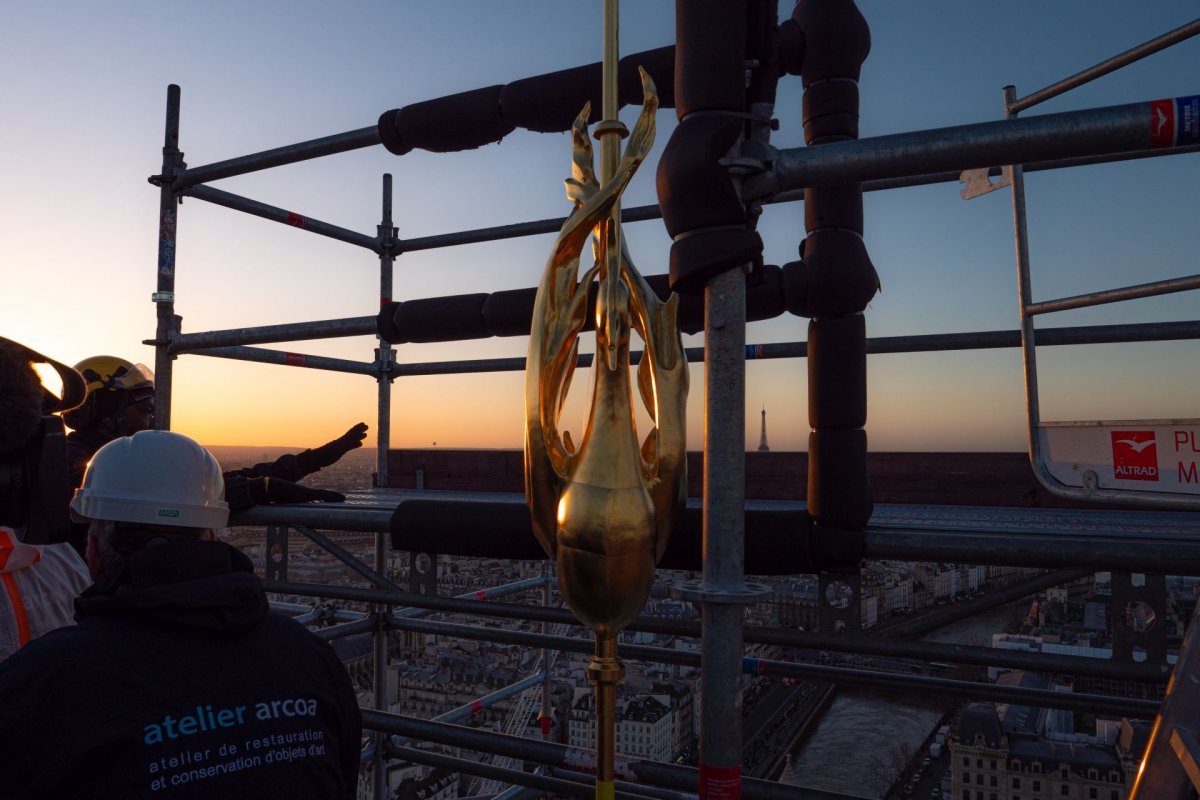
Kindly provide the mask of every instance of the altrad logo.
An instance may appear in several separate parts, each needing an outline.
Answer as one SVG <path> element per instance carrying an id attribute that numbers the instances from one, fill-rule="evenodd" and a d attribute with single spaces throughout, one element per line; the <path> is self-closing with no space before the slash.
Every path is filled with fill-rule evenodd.
<path id="1" fill-rule="evenodd" d="M 1112 431 L 1111 436 L 1113 463 L 1115 478 L 1125 480 L 1159 481 L 1158 460 L 1155 433 L 1151 431 Z"/>

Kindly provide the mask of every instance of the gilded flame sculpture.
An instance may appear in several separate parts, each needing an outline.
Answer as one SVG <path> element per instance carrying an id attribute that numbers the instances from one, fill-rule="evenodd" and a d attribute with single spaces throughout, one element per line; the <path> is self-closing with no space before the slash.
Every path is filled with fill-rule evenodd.
<path id="1" fill-rule="evenodd" d="M 619 230 L 619 197 L 653 145 L 657 97 L 652 79 L 642 70 L 643 108 L 618 164 L 602 164 L 602 172 L 612 174 L 602 185 L 597 181 L 587 127 L 590 106 L 585 106 L 572 127 L 573 167 L 566 191 L 575 208 L 561 229 L 541 279 L 534 308 L 526 377 L 525 488 L 534 532 L 546 553 L 556 561 L 562 595 L 576 616 L 596 632 L 596 654 L 589 667 L 597 697 L 597 797 L 612 796 L 612 764 L 615 687 L 624 670 L 616 656 L 617 633 L 640 613 L 651 590 L 655 569 L 686 500 L 685 409 L 690 374 L 676 322 L 678 297 L 662 302 L 635 269 Z M 592 399 L 585 432 L 578 446 L 558 424 L 578 355 L 578 338 L 584 326 L 593 279 L 599 280 L 595 309 L 596 350 Z M 639 446 L 630 381 L 630 330 L 636 331 L 646 346 L 637 370 L 638 393 L 654 425 Z M 579 277 L 581 253 L 594 232 L 594 265 Z M 624 131 L 608 112 L 596 135 L 614 136 Z"/>

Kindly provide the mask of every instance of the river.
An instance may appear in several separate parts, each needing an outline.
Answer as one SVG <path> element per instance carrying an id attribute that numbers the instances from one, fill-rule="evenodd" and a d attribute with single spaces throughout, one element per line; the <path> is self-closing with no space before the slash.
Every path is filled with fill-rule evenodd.
<path id="1" fill-rule="evenodd" d="M 914 692 L 902 695 L 855 687 L 840 688 L 833 702 L 811 734 L 792 750 L 791 767 L 796 784 L 876 800 L 883 797 L 914 753 L 922 746 L 941 718 L 944 704 Z M 1009 606 L 1004 606 L 947 626 L 922 638 L 929 641 L 987 645 L 993 632 L 1003 631 L 1011 615 Z"/>

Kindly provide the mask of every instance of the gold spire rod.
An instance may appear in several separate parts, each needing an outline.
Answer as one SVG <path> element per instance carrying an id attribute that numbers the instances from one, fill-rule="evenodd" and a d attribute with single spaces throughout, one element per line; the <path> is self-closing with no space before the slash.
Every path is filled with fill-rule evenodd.
<path id="1" fill-rule="evenodd" d="M 614 798 L 616 692 L 625 669 L 617 656 L 617 635 L 644 607 L 670 534 L 686 502 L 686 407 L 689 372 L 676 321 L 678 298 L 662 302 L 634 267 L 620 234 L 620 195 L 652 148 L 658 99 L 652 79 L 642 70 L 643 107 L 631 135 L 618 119 L 618 0 L 605 0 L 604 23 L 602 118 L 592 133 L 602 149 L 599 177 L 593 167 L 592 139 L 588 134 L 589 104 L 580 112 L 572 128 L 572 177 L 565 182 L 574 210 L 561 229 L 542 276 L 534 306 L 526 371 L 525 488 L 534 534 L 556 563 L 562 596 L 577 618 L 595 631 L 595 651 L 587 670 L 596 691 L 596 799 Z M 589 289 L 597 278 L 601 282 L 596 302 L 596 347 L 591 404 L 582 439 L 578 444 L 558 425 L 578 354 L 578 339 L 587 318 Z M 629 353 L 631 332 L 639 335 L 646 347 L 636 373 L 637 394 L 653 423 L 645 438 L 638 437 Z M 592 236 L 595 265 L 579 276 L 581 255 Z M 623 154 L 621 138 L 630 138 Z"/>

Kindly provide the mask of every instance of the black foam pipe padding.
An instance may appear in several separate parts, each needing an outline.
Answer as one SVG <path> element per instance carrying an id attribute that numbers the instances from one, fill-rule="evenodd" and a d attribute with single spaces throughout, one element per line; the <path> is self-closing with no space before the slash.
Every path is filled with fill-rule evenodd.
<path id="1" fill-rule="evenodd" d="M 516 127 L 542 132 L 568 131 L 587 101 L 593 103 L 589 122 L 600 120 L 602 85 L 602 64 L 596 63 L 518 80 L 508 84 L 472 90 L 386 111 L 379 118 L 377 127 L 382 143 L 392 154 L 403 155 L 415 148 L 438 152 L 472 149 L 501 139 Z M 667 46 L 628 55 L 620 61 L 618 69 L 619 100 L 622 105 L 641 105 L 643 98 L 638 66 L 644 68 L 656 84 L 660 107 L 673 107 L 675 103 L 674 86 L 675 46 Z"/>
<path id="2" fill-rule="evenodd" d="M 859 79 L 861 66 L 870 51 L 870 33 L 866 21 L 852 0 L 798 0 L 792 15 L 803 35 L 805 46 L 804 59 L 801 71 L 803 84 L 807 88 L 811 83 L 837 78 Z"/>
<path id="3" fill-rule="evenodd" d="M 482 311 L 484 302 L 488 295 L 480 293 L 413 300 L 403 302 L 394 318 L 394 328 L 404 342 L 421 343 L 487 338 L 488 334 Z"/>
<path id="4" fill-rule="evenodd" d="M 530 332 L 534 305 L 537 291 L 536 287 L 523 289 L 499 291 L 488 295 L 482 306 L 482 313 L 488 334 L 499 337 L 508 336 L 525 335 Z"/>
<path id="5" fill-rule="evenodd" d="M 807 344 L 808 370 L 809 425 L 820 430 L 862 428 L 867 422 L 867 386 L 865 320 L 860 313 L 851 316 L 813 320 L 809 323 Z"/>
<path id="6" fill-rule="evenodd" d="M 644 69 L 655 83 L 660 108 L 674 108 L 676 104 L 674 83 L 675 65 L 675 45 L 663 47 L 628 55 L 620 59 L 618 71 L 618 94 L 621 105 L 641 105 L 643 101 L 643 92 L 638 67 Z"/>
<path id="7" fill-rule="evenodd" d="M 811 559 L 824 571 L 834 571 L 858 568 L 865 554 L 865 531 L 861 528 L 840 528 L 813 520 L 810 538 Z"/>
<path id="8" fill-rule="evenodd" d="M 879 289 L 879 280 L 862 238 L 848 231 L 825 229 L 816 231 L 806 238 L 804 262 L 807 266 L 808 308 L 813 318 L 841 316 L 860 313 Z"/>
<path id="9" fill-rule="evenodd" d="M 787 311 L 795 316 L 807 317 L 811 316 L 808 303 L 809 299 L 808 271 L 804 260 L 797 260 L 783 265 L 781 269 L 782 284 L 785 306 Z"/>
<path id="10" fill-rule="evenodd" d="M 682 120 L 688 115 L 698 111 L 719 110 L 743 111 L 745 103 L 745 71 L 746 5 L 744 0 L 707 0 L 700 14 L 689 0 L 676 0 L 675 98 L 678 118 Z"/>
<path id="11" fill-rule="evenodd" d="M 797 76 L 801 75 L 806 47 L 804 34 L 798 23 L 793 19 L 788 19 L 778 27 L 778 39 L 780 68 L 783 73 Z"/>
<path id="12" fill-rule="evenodd" d="M 694 233 L 673 243 L 670 252 L 670 284 L 673 289 L 683 295 L 702 294 L 707 281 L 726 271 L 757 262 L 761 257 L 763 244 L 757 232 L 744 228 L 710 230 Z"/>
<path id="13" fill-rule="evenodd" d="M 861 183 L 855 183 L 832 186 L 809 188 L 805 190 L 804 214 L 806 231 L 811 232 L 826 228 L 838 228 L 850 230 L 862 234 L 864 229 L 863 220 L 863 204 Z"/>
<path id="14" fill-rule="evenodd" d="M 377 315 L 376 322 L 377 333 L 380 338 L 390 344 L 402 344 L 408 342 L 401 335 L 396 326 L 396 319 L 402 312 L 403 303 L 399 301 L 392 301 L 382 305 Z"/>
<path id="15" fill-rule="evenodd" d="M 749 111 L 755 103 L 765 103 L 774 106 L 778 83 L 781 73 L 778 26 L 778 0 L 746 0 L 746 37 L 745 58 L 746 64 L 757 63 L 756 67 L 748 68 L 749 82 L 746 89 L 746 106 Z"/>
<path id="16" fill-rule="evenodd" d="M 377 334 L 392 345 L 413 342 L 449 341 L 494 336 L 529 335 L 537 288 L 500 291 L 485 296 L 481 306 L 476 306 L 478 294 L 432 298 L 405 302 L 393 301 L 382 306 L 377 318 Z M 786 308 L 784 273 L 777 265 L 759 265 L 747 277 L 747 321 L 756 321 L 775 318 L 783 314 Z M 680 330 L 690 334 L 702 331 L 704 326 L 703 293 L 696 295 L 680 295 L 677 318 Z M 644 278 L 660 300 L 666 301 L 671 294 L 668 275 L 652 275 Z M 582 331 L 594 330 L 597 283 L 589 287 L 589 302 Z M 430 312 L 431 303 L 441 315 L 435 328 L 420 329 Z M 482 315 L 482 330 L 478 322 Z"/>
<path id="17" fill-rule="evenodd" d="M 495 85 L 421 102 L 401 108 L 391 121 L 403 147 L 423 149 L 432 152 L 452 152 L 471 149 L 499 141 L 516 127 L 501 115 L 499 102 L 502 85 Z"/>
<path id="18" fill-rule="evenodd" d="M 703 330 L 704 326 L 704 296 L 686 295 L 679 295 L 679 302 L 676 319 L 680 330 L 685 333 L 693 334 Z M 643 278 L 659 298 L 664 301 L 669 298 L 672 292 L 668 275 L 651 275 Z"/>
<path id="19" fill-rule="evenodd" d="M 830 115 L 851 115 L 857 119 L 859 115 L 859 88 L 857 83 L 843 80 L 825 82 L 812 85 L 805 90 L 802 97 L 802 122 L 807 125 L 811 120 Z"/>
<path id="20" fill-rule="evenodd" d="M 403 141 L 397 128 L 397 122 L 401 109 L 391 109 L 382 113 L 377 122 L 377 129 L 381 142 L 388 151 L 394 155 L 405 155 L 414 148 Z"/>
<path id="21" fill-rule="evenodd" d="M 719 116 L 715 117 L 693 117 L 683 121 L 673 131 L 657 167 L 656 184 L 662 217 L 669 235 L 676 237 L 690 231 L 714 226 L 745 225 L 746 219 L 745 210 L 728 172 L 720 163 L 742 136 L 743 120 L 736 118 Z"/>
<path id="22" fill-rule="evenodd" d="M 432 500 L 409 499 L 401 502 L 393 513 L 389 524 L 392 549 L 484 558 L 538 560 L 548 557 L 533 535 L 528 507 L 522 502 L 480 501 L 451 502 Z M 834 556 L 810 545 L 811 519 L 803 510 L 752 509 L 745 512 L 745 572 L 756 575 L 783 575 L 813 572 L 820 566 L 829 564 Z M 691 506 L 683 514 L 658 568 L 698 571 L 702 568 L 702 510 Z"/>
<path id="23" fill-rule="evenodd" d="M 777 265 L 765 264 L 755 267 L 747 277 L 746 309 L 748 322 L 775 318 L 783 314 L 786 309 L 782 269 Z"/>
<path id="24" fill-rule="evenodd" d="M 557 132 L 569 129 L 585 104 L 592 102 L 588 123 L 594 123 L 601 118 L 602 73 L 599 64 L 591 64 L 514 81 L 504 86 L 499 95 L 499 108 L 505 119 L 516 126 L 539 132 Z"/>
<path id="25" fill-rule="evenodd" d="M 860 528 L 866 525 L 873 511 L 873 501 L 867 469 L 867 439 L 865 430 L 820 430 L 809 432 L 808 510 L 813 518 L 824 524 L 844 528 Z"/>

